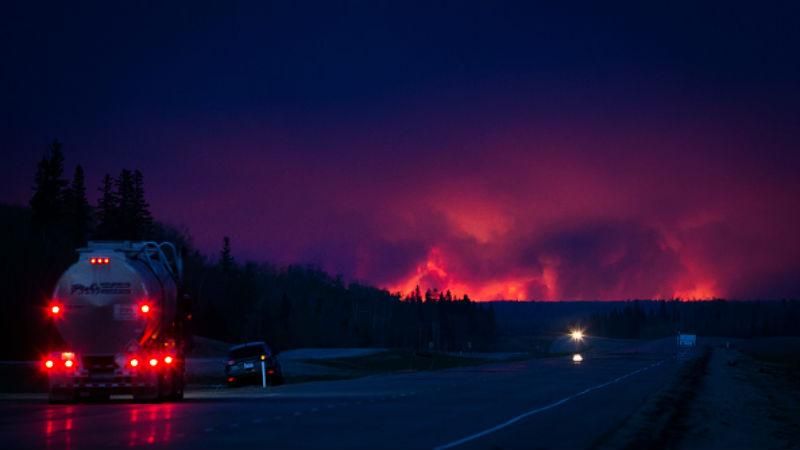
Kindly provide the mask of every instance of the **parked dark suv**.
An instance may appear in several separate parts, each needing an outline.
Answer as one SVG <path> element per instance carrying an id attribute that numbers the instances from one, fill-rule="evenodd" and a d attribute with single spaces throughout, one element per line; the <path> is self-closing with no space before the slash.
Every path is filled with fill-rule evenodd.
<path id="1" fill-rule="evenodd" d="M 267 384 L 274 385 L 281 384 L 284 380 L 279 362 L 269 347 L 263 342 L 258 341 L 239 345 L 230 348 L 225 368 L 226 379 L 229 386 L 233 386 L 248 383 L 261 383 L 262 379 L 262 360 L 264 363 Z"/>

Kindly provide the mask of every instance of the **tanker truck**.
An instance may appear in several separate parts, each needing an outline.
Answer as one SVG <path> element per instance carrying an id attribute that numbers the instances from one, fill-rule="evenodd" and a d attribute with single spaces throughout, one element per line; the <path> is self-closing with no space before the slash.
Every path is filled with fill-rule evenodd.
<path id="1" fill-rule="evenodd" d="M 49 380 L 49 398 L 51 402 L 68 402 L 85 398 L 106 399 L 113 395 L 131 395 L 138 401 L 178 400 L 183 399 L 185 364 L 185 353 L 190 340 L 187 323 L 191 318 L 188 301 L 181 293 L 182 259 L 175 246 L 167 242 L 89 242 L 87 247 L 78 249 L 78 260 L 64 272 L 56 284 L 47 312 L 63 342 L 44 356 L 43 365 Z"/>

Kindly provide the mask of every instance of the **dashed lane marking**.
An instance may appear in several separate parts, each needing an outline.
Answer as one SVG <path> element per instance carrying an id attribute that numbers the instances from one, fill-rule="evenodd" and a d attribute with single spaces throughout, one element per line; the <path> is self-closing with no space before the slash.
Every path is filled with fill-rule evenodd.
<path id="1" fill-rule="evenodd" d="M 505 428 L 531 416 L 547 411 L 591 392 L 619 382 L 644 371 L 662 364 L 667 360 L 662 360 L 606 382 L 590 387 L 579 392 L 544 406 L 525 412 L 497 425 L 479 432 L 436 447 L 433 450 L 444 450 L 459 446 L 466 443 L 480 438 Z"/>

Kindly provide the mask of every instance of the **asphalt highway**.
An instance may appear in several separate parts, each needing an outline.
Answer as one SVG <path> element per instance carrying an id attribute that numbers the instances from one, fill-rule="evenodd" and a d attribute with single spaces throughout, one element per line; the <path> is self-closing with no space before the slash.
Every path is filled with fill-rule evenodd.
<path id="1" fill-rule="evenodd" d="M 670 381 L 683 361 L 665 348 L 600 355 L 588 355 L 582 364 L 575 364 L 567 356 L 439 371 L 375 376 L 351 380 L 288 385 L 262 390 L 256 387 L 187 392 L 187 399 L 181 403 L 137 404 L 125 401 L 96 404 L 49 405 L 40 397 L 10 396 L 0 401 L 0 449 L 84 449 L 137 447 L 191 449 L 221 448 L 304 449 L 356 448 L 361 449 L 525 449 L 588 448 L 613 429 Z"/>

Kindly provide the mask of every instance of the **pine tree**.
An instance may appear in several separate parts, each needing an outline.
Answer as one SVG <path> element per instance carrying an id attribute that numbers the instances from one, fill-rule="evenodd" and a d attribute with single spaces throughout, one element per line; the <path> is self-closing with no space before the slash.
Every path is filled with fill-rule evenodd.
<path id="1" fill-rule="evenodd" d="M 419 284 L 418 286 L 417 284 L 413 292 L 413 300 L 418 303 L 422 301 L 422 296 L 420 288 Z"/>
<path id="2" fill-rule="evenodd" d="M 119 234 L 119 199 L 116 193 L 115 188 L 116 181 L 107 173 L 103 179 L 100 189 L 101 196 L 98 202 L 97 209 L 97 221 L 98 223 L 95 238 L 108 240 L 118 238 Z"/>
<path id="3" fill-rule="evenodd" d="M 132 186 L 132 200 L 131 200 L 133 223 L 134 239 L 144 239 L 151 235 L 153 223 L 153 219 L 149 209 L 149 205 L 145 199 L 143 176 L 140 170 L 133 171 Z"/>
<path id="4" fill-rule="evenodd" d="M 136 239 L 136 214 L 134 200 L 134 190 L 133 175 L 131 171 L 127 169 L 123 169 L 116 181 L 116 195 L 119 201 L 117 239 L 130 240 Z"/>
<path id="5" fill-rule="evenodd" d="M 68 181 L 62 179 L 64 159 L 62 149 L 62 144 L 55 139 L 49 148 L 48 154 L 43 157 L 38 164 L 35 178 L 34 193 L 30 201 L 34 225 L 47 227 L 56 224 L 63 218 L 64 209 L 64 191 Z"/>
<path id="6" fill-rule="evenodd" d="M 231 253 L 230 239 L 227 235 L 223 239 L 223 246 L 222 250 L 220 254 L 220 260 L 219 264 L 222 271 L 226 275 L 231 273 L 233 269 L 235 262 Z"/>
<path id="7" fill-rule="evenodd" d="M 68 226 L 72 230 L 74 238 L 74 243 L 77 247 L 85 245 L 91 225 L 90 207 L 86 197 L 85 176 L 82 166 L 78 165 L 75 170 L 71 184 L 69 188 L 65 193 L 65 200 L 66 212 L 68 219 Z"/>

